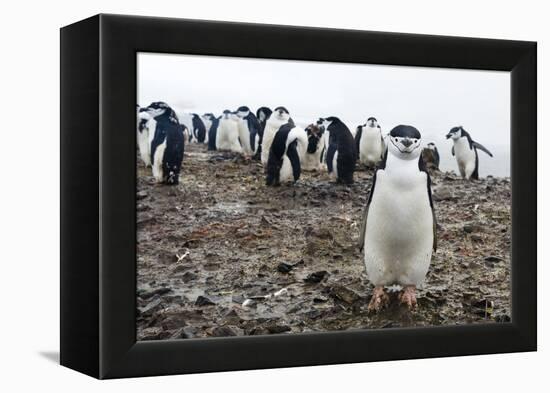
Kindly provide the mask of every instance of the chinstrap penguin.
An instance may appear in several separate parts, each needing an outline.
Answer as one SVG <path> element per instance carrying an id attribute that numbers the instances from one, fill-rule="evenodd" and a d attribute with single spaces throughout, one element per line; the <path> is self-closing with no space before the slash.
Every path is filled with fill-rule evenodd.
<path id="1" fill-rule="evenodd" d="M 364 125 L 357 127 L 355 138 L 356 145 L 360 163 L 365 165 L 370 168 L 374 168 L 382 159 L 385 153 L 386 148 L 381 128 L 378 123 L 376 118 L 370 117 Z"/>
<path id="2" fill-rule="evenodd" d="M 157 182 L 172 185 L 177 185 L 179 181 L 179 177 L 184 153 L 184 146 L 185 142 L 184 133 L 185 126 L 180 124 L 174 111 L 165 102 L 152 102 L 146 109 L 147 113 L 156 121 L 156 125 L 150 147 L 150 150 L 153 175 Z"/>
<path id="3" fill-rule="evenodd" d="M 402 287 L 399 297 L 400 301 L 411 309 L 416 307 L 416 289 L 424 280 L 429 268 L 433 251 L 437 249 L 436 223 L 431 191 L 431 180 L 421 157 L 421 133 L 412 126 L 401 125 L 393 128 L 388 137 L 388 150 L 375 173 L 367 205 L 364 211 L 359 243 L 361 249 L 364 249 L 364 259 L 368 278 L 375 286 L 369 306 L 369 311 L 379 311 L 389 303 L 389 296 L 384 290 L 385 286 L 397 285 Z"/>
<path id="4" fill-rule="evenodd" d="M 332 116 L 323 119 L 323 126 L 325 127 L 328 137 L 328 144 L 326 157 L 326 161 L 328 173 L 336 177 L 337 183 L 353 184 L 353 178 L 357 157 L 356 148 L 353 135 L 347 126 L 337 117 Z"/>
<path id="5" fill-rule="evenodd" d="M 260 124 L 256 117 L 247 106 L 242 106 L 237 109 L 236 113 L 239 119 L 239 137 L 245 154 L 251 156 L 256 152 L 259 140 Z"/>
<path id="6" fill-rule="evenodd" d="M 269 107 L 260 107 L 256 112 L 256 116 L 259 122 L 260 126 L 258 134 L 257 146 L 255 156 L 254 154 L 254 159 L 260 161 L 261 157 L 262 145 L 263 135 L 268 118 L 272 115 L 272 111 Z"/>
<path id="7" fill-rule="evenodd" d="M 313 170 L 320 170 L 323 166 L 323 158 L 325 151 L 325 140 L 324 136 L 325 130 L 321 119 L 315 123 L 308 125 L 305 130 L 307 135 L 308 141 L 307 150 L 302 161 L 302 169 L 310 171 Z"/>
<path id="8" fill-rule="evenodd" d="M 284 182 L 295 182 L 299 179 L 301 172 L 301 160 L 304 156 L 306 152 L 308 143 L 306 132 L 302 129 L 292 124 L 288 123 L 281 126 L 275 135 L 270 146 L 270 150 L 266 170 L 266 186 L 277 186 Z"/>
<path id="9" fill-rule="evenodd" d="M 229 110 L 224 110 L 221 118 L 220 118 L 216 134 L 216 150 L 229 151 L 236 153 L 242 153 L 242 147 L 239 138 L 239 124 L 238 126 L 239 119 L 237 115 Z"/>
<path id="10" fill-rule="evenodd" d="M 440 157 L 437 148 L 433 142 L 429 142 L 426 146 L 422 151 L 422 157 L 425 163 L 428 168 L 432 168 L 439 169 Z"/>
<path id="11" fill-rule="evenodd" d="M 472 140 L 471 136 L 467 133 L 461 125 L 457 127 L 453 127 L 446 136 L 447 139 L 451 138 L 453 140 L 452 155 L 456 157 L 456 159 L 460 173 L 463 179 L 479 179 L 479 159 L 477 150 L 480 150 L 493 157 L 492 153 L 482 145 Z"/>
<path id="12" fill-rule="evenodd" d="M 290 116 L 289 112 L 286 108 L 281 106 L 276 108 L 267 120 L 266 123 L 263 134 L 262 142 L 261 161 L 264 166 L 266 167 L 269 156 L 271 144 L 276 133 L 281 127 L 283 125 L 287 123 L 294 127 L 294 123 Z"/>
<path id="13" fill-rule="evenodd" d="M 208 124 L 207 131 L 207 137 L 208 151 L 212 151 L 216 150 L 216 136 L 220 118 L 215 117 L 213 113 L 205 113 L 203 117 L 205 124 Z"/>
<path id="14" fill-rule="evenodd" d="M 156 126 L 156 122 L 148 113 L 146 108 L 140 108 L 138 105 L 137 110 L 137 142 L 140 154 L 140 157 L 146 167 L 151 167 L 151 158 L 150 151 L 151 139 L 154 133 Z"/>

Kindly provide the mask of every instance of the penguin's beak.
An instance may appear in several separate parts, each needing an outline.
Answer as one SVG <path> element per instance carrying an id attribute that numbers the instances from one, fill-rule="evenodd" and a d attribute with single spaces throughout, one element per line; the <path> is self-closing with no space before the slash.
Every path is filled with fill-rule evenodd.
<path id="1" fill-rule="evenodd" d="M 403 138 L 405 139 L 401 140 L 401 143 L 407 148 L 413 144 L 412 140 L 411 140 L 408 138 Z"/>
<path id="2" fill-rule="evenodd" d="M 447 139 L 451 138 L 452 134 L 450 133 L 449 132 L 446 136 L 446 140 Z"/>

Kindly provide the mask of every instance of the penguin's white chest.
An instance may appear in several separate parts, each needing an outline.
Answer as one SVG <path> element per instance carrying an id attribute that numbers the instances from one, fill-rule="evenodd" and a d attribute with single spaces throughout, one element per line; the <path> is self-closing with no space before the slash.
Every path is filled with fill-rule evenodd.
<path id="1" fill-rule="evenodd" d="M 378 171 L 373 197 L 369 208 L 365 238 L 365 263 L 369 280 L 376 285 L 420 285 L 423 281 L 428 270 L 432 254 L 433 238 L 433 219 L 427 187 L 427 174 L 419 171 L 416 162 L 404 167 L 382 170 Z"/>
<path id="2" fill-rule="evenodd" d="M 470 178 L 470 177 L 475 169 L 476 161 L 475 152 L 472 148 L 471 150 L 467 137 L 462 137 L 454 141 L 454 149 L 455 155 L 460 172 L 463 177 Z"/>
<path id="3" fill-rule="evenodd" d="M 365 164 L 370 165 L 376 164 L 381 159 L 383 151 L 381 137 L 380 132 L 378 128 L 368 127 L 364 127 L 361 136 L 359 149 L 360 161 Z"/>

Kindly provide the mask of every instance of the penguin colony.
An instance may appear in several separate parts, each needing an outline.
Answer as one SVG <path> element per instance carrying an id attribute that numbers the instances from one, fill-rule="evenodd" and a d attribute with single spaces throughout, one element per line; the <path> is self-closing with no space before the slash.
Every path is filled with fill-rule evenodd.
<path id="1" fill-rule="evenodd" d="M 364 211 L 360 230 L 359 247 L 364 252 L 364 261 L 368 278 L 375 287 L 369 305 L 369 311 L 378 312 L 390 304 L 389 290 L 398 288 L 398 301 L 410 309 L 416 308 L 416 288 L 423 283 L 429 268 L 433 252 L 437 249 L 436 217 L 431 190 L 431 181 L 428 169 L 439 170 L 439 153 L 434 143 L 428 143 L 423 149 L 421 132 L 411 125 L 398 125 L 385 135 L 375 117 L 369 117 L 365 123 L 356 128 L 355 135 L 336 115 L 320 118 L 303 129 L 295 124 L 288 109 L 282 106 L 272 109 L 263 106 L 254 113 L 246 106 L 240 106 L 235 111 L 225 110 L 219 118 L 212 114 L 176 113 L 168 104 L 159 101 L 142 108 L 137 105 L 137 146 L 144 165 L 152 168 L 152 174 L 157 182 L 169 185 L 178 185 L 182 165 L 185 142 L 206 144 L 209 151 L 227 151 L 244 155 L 245 158 L 260 161 L 264 167 L 266 187 L 299 181 L 302 171 L 326 171 L 337 183 L 352 184 L 357 162 L 373 170 L 372 185 Z M 463 179 L 479 179 L 478 149 L 492 157 L 491 152 L 473 139 L 461 125 L 450 129 L 445 138 L 453 140 L 451 153 L 456 159 L 459 171 Z"/>

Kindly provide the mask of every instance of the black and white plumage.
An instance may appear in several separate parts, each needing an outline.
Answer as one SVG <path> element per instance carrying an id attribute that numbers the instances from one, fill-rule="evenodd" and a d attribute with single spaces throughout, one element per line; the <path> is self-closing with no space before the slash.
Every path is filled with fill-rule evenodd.
<path id="1" fill-rule="evenodd" d="M 370 117 L 364 125 L 358 126 L 356 131 L 355 140 L 360 162 L 368 167 L 374 168 L 382 159 L 385 153 L 386 148 L 381 128 L 378 123 L 376 118 Z"/>
<path id="2" fill-rule="evenodd" d="M 258 136 L 256 152 L 253 159 L 261 160 L 262 144 L 263 140 L 263 136 L 266 124 L 268 119 L 272 114 L 272 110 L 267 107 L 259 107 L 256 112 L 256 116 L 260 125 Z"/>
<path id="3" fill-rule="evenodd" d="M 457 127 L 453 127 L 446 136 L 447 139 L 451 138 L 453 140 L 452 155 L 455 156 L 461 176 L 465 179 L 479 179 L 479 159 L 477 150 L 480 150 L 493 157 L 492 153 L 478 142 L 473 141 L 470 135 L 461 125 Z"/>
<path id="4" fill-rule="evenodd" d="M 156 124 L 153 137 L 151 141 L 150 150 L 153 175 L 157 182 L 172 185 L 178 184 L 184 152 L 184 147 L 185 141 L 184 134 L 185 126 L 180 124 L 176 115 L 173 109 L 163 102 L 153 102 L 146 108 L 146 112 L 155 120 Z"/>
<path id="5" fill-rule="evenodd" d="M 216 150 L 216 139 L 217 131 L 219 124 L 220 117 L 216 117 L 213 113 L 207 113 L 203 115 L 203 120 L 207 129 L 207 137 L 208 151 L 212 151 Z"/>
<path id="6" fill-rule="evenodd" d="M 236 153 L 242 153 L 242 147 L 239 138 L 239 118 L 235 113 L 229 110 L 224 110 L 223 114 L 219 120 L 216 135 L 216 150 L 229 151 Z"/>
<path id="7" fill-rule="evenodd" d="M 269 156 L 271 144 L 276 133 L 283 125 L 287 123 L 294 127 L 294 122 L 290 116 L 289 111 L 284 107 L 281 106 L 276 108 L 267 120 L 263 133 L 262 141 L 261 162 L 266 167 Z"/>
<path id="8" fill-rule="evenodd" d="M 308 144 L 306 132 L 293 124 L 286 123 L 275 133 L 270 148 L 269 156 L 266 168 L 266 185 L 271 186 L 276 186 L 284 182 L 294 182 L 299 179 L 301 172 L 301 161 L 307 149 Z"/>
<path id="9" fill-rule="evenodd" d="M 353 175 L 355 168 L 357 157 L 356 147 L 353 135 L 347 126 L 337 117 L 332 116 L 323 119 L 323 125 L 328 133 L 328 144 L 326 158 L 328 173 L 334 175 L 338 183 L 353 184 Z"/>
<path id="10" fill-rule="evenodd" d="M 429 142 L 426 146 L 422 151 L 422 158 L 427 167 L 436 168 L 434 169 L 439 169 L 440 157 L 437 148 L 433 142 Z"/>
<path id="11" fill-rule="evenodd" d="M 242 106 L 237 109 L 236 113 L 239 119 L 239 136 L 243 151 L 247 155 L 251 155 L 256 152 L 259 140 L 260 124 L 256 117 L 247 106 Z"/>
<path id="12" fill-rule="evenodd" d="M 151 167 L 151 162 L 150 147 L 152 138 L 156 127 L 156 121 L 147 113 L 146 108 L 140 108 L 138 105 L 137 110 L 137 143 L 139 150 L 141 159 L 146 167 Z"/>
<path id="13" fill-rule="evenodd" d="M 416 306 L 415 290 L 424 280 L 431 262 L 432 253 L 437 248 L 436 225 L 434 208 L 431 193 L 431 181 L 421 156 L 421 134 L 417 129 L 411 126 L 400 125 L 391 130 L 388 139 L 388 150 L 373 178 L 371 190 L 364 213 L 360 236 L 360 247 L 364 249 L 364 259 L 368 278 L 376 287 L 369 306 L 371 310 L 378 311 L 389 300 L 383 290 L 385 286 L 399 285 L 404 288 L 399 297 L 408 307 Z"/>
<path id="14" fill-rule="evenodd" d="M 202 120 L 201 116 L 195 113 L 189 113 L 180 111 L 176 113 L 180 123 L 180 124 L 184 124 L 189 133 L 188 138 L 189 142 L 198 143 L 206 143 L 206 128 Z"/>
<path id="15" fill-rule="evenodd" d="M 307 150 L 302 161 L 302 170 L 320 170 L 323 166 L 323 159 L 326 148 L 325 144 L 326 140 L 324 136 L 325 130 L 324 126 L 322 124 L 321 118 L 320 120 L 307 126 L 305 130 L 307 135 L 308 141 Z"/>

